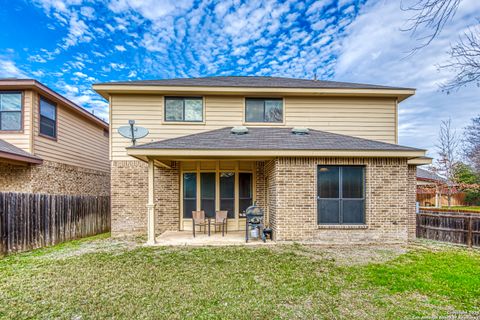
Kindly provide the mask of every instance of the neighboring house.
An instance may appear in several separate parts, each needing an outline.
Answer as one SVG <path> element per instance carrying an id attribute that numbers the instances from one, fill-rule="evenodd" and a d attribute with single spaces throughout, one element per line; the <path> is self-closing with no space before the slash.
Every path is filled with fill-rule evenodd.
<path id="1" fill-rule="evenodd" d="M 108 124 L 36 80 L 26 79 L 0 79 L 0 192 L 16 192 L 79 195 L 110 195 L 110 166 L 108 156 L 108 139 L 109 133 Z"/>
<path id="2" fill-rule="evenodd" d="M 417 167 L 417 201 L 421 207 L 432 207 L 430 206 L 440 207 L 448 205 L 448 196 L 447 179 L 431 171 Z M 452 194 L 451 199 L 451 205 L 456 206 L 461 206 L 465 205 L 465 193 L 458 190 L 454 184 L 451 190 Z"/>
<path id="3" fill-rule="evenodd" d="M 148 243 L 155 243 L 155 236 L 167 230 L 192 230 L 192 210 L 204 209 L 209 217 L 217 210 L 228 210 L 228 231 L 245 229 L 244 210 L 254 202 L 265 210 L 267 221 L 277 241 L 311 241 L 321 243 L 404 242 L 415 235 L 415 165 L 430 163 L 423 150 L 398 145 L 398 103 L 415 94 L 414 89 L 347 83 L 270 77 L 211 77 L 201 78 L 101 83 L 94 85 L 94 89 L 109 101 L 111 125 L 110 152 L 112 171 L 112 235 L 148 234 Z M 129 119 L 151 131 L 147 137 L 138 141 L 136 146 L 118 134 L 118 128 L 128 124 Z M 231 133 L 234 126 L 248 126 L 247 134 Z M 310 128 L 306 134 L 303 129 L 291 131 L 296 127 Z"/>

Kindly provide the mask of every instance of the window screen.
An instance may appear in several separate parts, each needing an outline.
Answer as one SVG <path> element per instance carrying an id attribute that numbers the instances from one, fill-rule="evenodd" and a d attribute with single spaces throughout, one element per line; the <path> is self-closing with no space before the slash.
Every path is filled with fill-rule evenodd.
<path id="1" fill-rule="evenodd" d="M 365 168 L 362 166 L 318 166 L 317 190 L 318 194 L 317 200 L 318 220 L 318 224 L 361 224 L 365 223 Z"/>
<path id="2" fill-rule="evenodd" d="M 196 205 L 197 195 L 196 197 L 197 189 L 197 177 L 196 173 L 184 173 L 183 176 L 183 218 L 192 218 L 192 211 L 196 211 Z"/>
<path id="3" fill-rule="evenodd" d="M 241 172 L 243 173 L 239 173 L 239 210 L 240 214 L 244 214 L 245 210 L 250 206 L 253 204 L 253 196 L 252 192 L 253 188 L 252 183 L 252 173 L 245 173 Z"/>
<path id="4" fill-rule="evenodd" d="M 250 122 L 279 123 L 283 122 L 283 99 L 274 99 L 246 98 L 245 122 Z"/>
<path id="5" fill-rule="evenodd" d="M 203 122 L 203 99 L 200 97 L 165 97 L 165 108 L 164 117 L 165 121 L 170 122 Z"/>
<path id="6" fill-rule="evenodd" d="M 221 172 L 220 175 L 220 210 L 228 210 L 228 218 L 234 218 L 235 216 L 234 212 L 235 194 L 235 173 L 231 172 Z"/>

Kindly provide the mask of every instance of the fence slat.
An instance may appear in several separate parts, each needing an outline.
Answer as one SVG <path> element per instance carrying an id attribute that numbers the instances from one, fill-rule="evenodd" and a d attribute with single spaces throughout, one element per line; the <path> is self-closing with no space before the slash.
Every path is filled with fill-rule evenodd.
<path id="1" fill-rule="evenodd" d="M 110 196 L 81 196 L 11 193 L 0 193 L 0 255 L 18 251 L 22 251 L 56 244 L 61 242 L 110 231 Z"/>
<path id="2" fill-rule="evenodd" d="M 423 238 L 460 244 L 463 244 L 469 247 L 476 246 L 480 246 L 480 215 L 465 214 L 448 212 L 435 212 L 422 210 L 416 217 L 417 224 L 416 229 L 416 234 L 418 238 Z"/>

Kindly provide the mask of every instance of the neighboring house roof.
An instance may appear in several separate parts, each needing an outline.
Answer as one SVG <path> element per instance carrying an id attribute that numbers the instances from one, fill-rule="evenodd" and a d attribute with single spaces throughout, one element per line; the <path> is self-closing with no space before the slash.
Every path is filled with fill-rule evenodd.
<path id="1" fill-rule="evenodd" d="M 429 181 L 435 182 L 436 181 L 442 182 L 446 182 L 447 180 L 441 176 L 431 171 L 423 169 L 419 167 L 417 167 L 416 171 L 416 175 L 418 180 Z"/>
<path id="2" fill-rule="evenodd" d="M 368 151 L 406 152 L 410 154 L 424 154 L 424 150 L 414 148 L 349 136 L 316 130 L 309 130 L 309 134 L 303 135 L 292 134 L 292 128 L 252 127 L 248 128 L 248 134 L 240 135 L 231 133 L 232 126 L 201 133 L 149 143 L 128 148 L 129 151 L 146 151 L 154 149 L 171 150 L 227 150 L 242 151 L 248 156 L 247 150 L 253 151 L 279 151 L 283 150 L 285 152 L 277 155 L 284 155 L 288 151 L 320 151 L 330 150 L 351 151 L 362 151 L 366 155 Z"/>
<path id="3" fill-rule="evenodd" d="M 109 124 L 86 110 L 82 107 L 76 104 L 70 100 L 51 89 L 45 85 L 34 79 L 28 79 L 0 78 L 0 90 L 20 90 L 29 89 L 34 90 L 38 92 L 42 95 L 47 97 L 55 102 L 61 103 L 71 110 L 80 115 L 95 123 L 105 129 L 109 130 Z"/>
<path id="4" fill-rule="evenodd" d="M 219 76 L 216 77 L 182 78 L 151 80 L 123 81 L 115 82 L 99 83 L 98 85 L 112 84 L 119 85 L 141 85 L 164 86 L 188 86 L 211 87 L 250 87 L 281 88 L 325 88 L 358 89 L 402 89 L 415 90 L 410 88 L 391 87 L 387 86 L 367 84 L 353 83 L 332 81 L 276 77 L 254 76 Z"/>
<path id="5" fill-rule="evenodd" d="M 43 162 L 42 159 L 27 152 L 1 139 L 0 140 L 0 159 L 3 159 L 12 161 L 16 161 L 35 164 L 39 164 Z"/>

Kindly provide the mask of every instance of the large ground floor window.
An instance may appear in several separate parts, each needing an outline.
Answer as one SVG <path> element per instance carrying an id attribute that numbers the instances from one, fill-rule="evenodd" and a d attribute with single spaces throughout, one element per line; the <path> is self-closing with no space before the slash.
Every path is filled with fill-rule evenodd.
<path id="1" fill-rule="evenodd" d="M 318 224 L 365 224 L 365 166 L 334 166 L 326 165 L 324 166 L 318 166 L 317 183 L 317 195 Z"/>
<path id="2" fill-rule="evenodd" d="M 182 177 L 183 181 L 183 219 L 191 219 L 193 210 L 204 210 L 207 217 L 214 217 L 217 210 L 224 210 L 228 211 L 228 218 L 232 219 L 236 217 L 236 211 L 241 217 L 244 210 L 253 204 L 253 174 L 249 172 L 222 171 L 218 172 L 184 172 Z"/>

